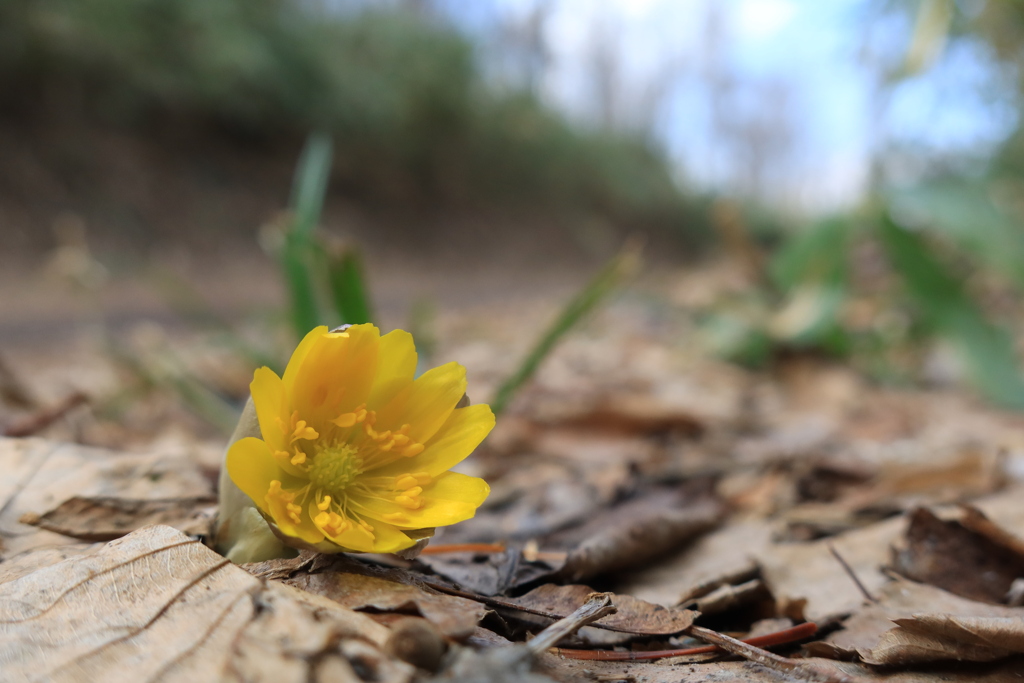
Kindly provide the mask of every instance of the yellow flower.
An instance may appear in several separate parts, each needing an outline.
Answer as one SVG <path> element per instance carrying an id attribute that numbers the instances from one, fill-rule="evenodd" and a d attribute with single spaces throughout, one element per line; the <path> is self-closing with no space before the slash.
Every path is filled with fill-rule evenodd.
<path id="1" fill-rule="evenodd" d="M 262 438 L 246 437 L 232 444 L 225 457 L 229 478 L 255 503 L 264 517 L 289 544 L 329 552 L 351 551 L 389 553 L 410 547 L 433 528 L 471 518 L 490 490 L 482 479 L 448 471 L 473 451 L 494 426 L 494 416 L 487 404 L 456 408 L 466 389 L 465 368 L 455 362 L 437 367 L 414 379 L 417 357 L 411 335 L 399 329 L 383 336 L 375 326 L 366 324 L 331 333 L 324 327 L 315 328 L 299 344 L 281 378 L 266 366 L 256 371 L 250 388 Z"/>

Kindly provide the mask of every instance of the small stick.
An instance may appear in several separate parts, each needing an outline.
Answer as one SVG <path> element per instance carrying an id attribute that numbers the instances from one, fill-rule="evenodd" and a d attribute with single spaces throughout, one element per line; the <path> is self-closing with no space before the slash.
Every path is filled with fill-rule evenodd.
<path id="1" fill-rule="evenodd" d="M 35 434 L 51 424 L 75 408 L 87 402 L 88 398 L 83 392 L 75 392 L 65 397 L 59 404 L 43 409 L 8 427 L 2 432 L 5 437 L 25 437 Z"/>
<path id="2" fill-rule="evenodd" d="M 859 679 L 831 670 L 827 670 L 793 659 L 780 656 L 758 647 L 706 628 L 694 625 L 686 631 L 689 635 L 711 643 L 731 653 L 769 668 L 793 676 L 817 683 L 857 683 Z"/>
<path id="3" fill-rule="evenodd" d="M 830 552 L 847 574 L 868 602 L 877 603 L 878 601 L 867 589 L 856 575 L 852 568 L 838 552 L 831 542 L 826 545 Z"/>
<path id="4" fill-rule="evenodd" d="M 566 617 L 549 626 L 527 643 L 527 647 L 535 656 L 544 652 L 585 625 L 618 611 L 611 601 L 611 593 L 592 593 L 583 605 Z"/>
<path id="5" fill-rule="evenodd" d="M 420 555 L 431 555 L 462 552 L 487 553 L 500 553 L 505 552 L 506 548 L 504 544 L 469 543 L 464 544 L 443 544 L 426 546 L 420 553 Z"/>
<path id="6" fill-rule="evenodd" d="M 648 660 L 722 652 L 722 648 L 716 644 L 683 649 L 621 652 L 604 650 L 588 650 L 552 648 L 551 653 L 570 659 L 610 661 L 631 661 Z M 811 621 L 791 628 L 764 635 L 744 639 L 740 642 L 759 647 L 769 647 L 791 643 L 813 636 L 817 631 L 817 625 Z"/>

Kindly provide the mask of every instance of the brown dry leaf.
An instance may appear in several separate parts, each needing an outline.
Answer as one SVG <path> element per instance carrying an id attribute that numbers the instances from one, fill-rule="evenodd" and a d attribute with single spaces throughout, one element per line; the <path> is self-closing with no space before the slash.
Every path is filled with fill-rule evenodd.
<path id="1" fill-rule="evenodd" d="M 900 665 L 947 660 L 987 662 L 1024 652 L 1024 613 L 1014 617 L 986 617 L 956 616 L 948 614 L 924 614 L 896 620 L 897 628 L 887 632 L 872 650 L 860 652 L 861 658 L 868 663 L 878 665 Z"/>
<path id="2" fill-rule="evenodd" d="M 714 662 L 689 662 L 681 658 L 652 662 L 610 662 L 565 659 L 549 654 L 541 658 L 542 669 L 550 676 L 561 681 L 593 681 L 641 683 L 784 683 L 801 679 L 782 675 L 754 663 L 734 661 Z M 885 683 L 1019 683 L 1021 671 L 1024 667 L 1024 659 L 1018 658 L 995 664 L 977 664 L 947 665 L 941 670 L 913 672 L 876 672 L 865 666 L 847 662 L 828 662 L 818 659 L 800 660 L 819 664 L 822 668 L 829 667 L 858 681 Z"/>
<path id="3" fill-rule="evenodd" d="M 676 608 L 666 608 L 626 595 L 613 596 L 613 602 L 618 611 L 594 623 L 614 630 L 647 635 L 672 635 L 680 633 L 692 624 L 697 614 L 693 611 Z M 546 584 L 518 598 L 507 599 L 507 602 L 559 615 L 567 615 L 584 603 L 593 590 L 585 585 L 562 585 Z"/>
<path id="4" fill-rule="evenodd" d="M 1002 604 L 1015 579 L 1024 576 L 1024 556 L 1014 544 L 1021 544 L 996 526 L 975 508 L 969 508 L 964 517 L 976 528 L 983 529 L 984 534 L 966 526 L 959 520 L 943 520 L 927 509 L 919 508 L 909 515 L 909 526 L 906 533 L 906 547 L 894 553 L 893 564 L 896 571 L 913 580 L 934 585 L 953 593 L 974 600 Z"/>
<path id="5" fill-rule="evenodd" d="M 52 565 L 70 558 L 93 553 L 100 548 L 99 544 L 64 545 L 30 551 L 0 562 L 0 584 L 13 580 L 32 572 Z"/>
<path id="6" fill-rule="evenodd" d="M 950 503 L 992 493 L 1002 487 L 1005 482 L 1002 463 L 997 453 L 980 450 L 976 448 L 965 447 L 942 459 L 934 458 L 913 463 L 883 464 L 873 486 L 851 494 L 841 502 L 844 508 L 850 510 L 861 510 L 871 508 L 906 509 L 916 505 Z"/>
<path id="7" fill-rule="evenodd" d="M 644 495 L 607 509 L 580 527 L 554 535 L 545 541 L 544 547 L 563 548 L 569 549 L 568 557 L 557 573 L 560 578 L 571 581 L 583 580 L 600 574 L 641 566 L 680 547 L 716 526 L 725 514 L 723 502 L 709 496 L 694 496 L 678 489 L 647 490 Z"/>
<path id="8" fill-rule="evenodd" d="M 758 573 L 756 556 L 770 545 L 772 527 L 766 520 L 734 521 L 707 534 L 685 549 L 644 569 L 634 572 L 616 587 L 620 591 L 663 606 L 678 605 L 683 598 L 708 592 L 700 588 L 732 583 L 735 576 L 744 582 Z"/>
<path id="9" fill-rule="evenodd" d="M 877 601 L 859 610 L 843 623 L 843 628 L 820 641 L 805 646 L 813 653 L 831 657 L 847 658 L 856 656 L 859 651 L 869 651 L 877 645 L 884 634 L 893 629 L 894 621 L 923 613 L 937 613 L 990 618 L 1024 618 L 1024 608 L 1011 608 L 968 600 L 936 587 L 911 581 L 898 577 L 879 589 L 875 594 Z"/>
<path id="10" fill-rule="evenodd" d="M 212 495 L 211 484 L 194 463 L 182 457 L 131 454 L 71 444 L 61 444 L 36 438 L 24 439 L 0 438 L 0 471 L 5 472 L 0 481 L 0 548 L 5 559 L 21 552 L 49 545 L 73 544 L 73 539 L 22 524 L 19 520 L 27 513 L 41 514 L 76 496 L 107 496 L 137 499 L 169 499 L 183 497 Z"/>
<path id="11" fill-rule="evenodd" d="M 413 669 L 379 654 L 389 632 L 369 618 L 314 595 L 307 595 L 285 586 L 264 583 L 170 527 L 148 527 L 108 544 L 94 554 L 71 558 L 0 584 L 0 654 L 5 680 L 134 682 L 142 680 L 187 681 L 293 681 L 305 683 L 328 671 L 338 681 L 380 680 L 398 683 L 411 680 Z"/>
<path id="12" fill-rule="evenodd" d="M 832 616 L 856 611 L 864 603 L 864 596 L 830 551 L 830 545 L 834 547 L 868 591 L 874 593 L 889 581 L 879 569 L 889 560 L 889 546 L 900 537 L 907 523 L 903 518 L 895 518 L 826 539 L 807 543 L 790 543 L 769 545 L 756 554 L 766 583 L 776 599 L 783 603 L 806 601 L 802 614 L 808 621 L 819 621 Z"/>
<path id="13" fill-rule="evenodd" d="M 663 400 L 650 394 L 617 392 L 599 397 L 577 413 L 558 416 L 558 426 L 581 429 L 589 433 L 593 431 L 643 435 L 676 434 L 698 438 L 706 429 L 706 421 L 686 407 L 668 404 Z"/>
<path id="14" fill-rule="evenodd" d="M 394 576 L 396 572 L 382 572 L 380 577 L 363 573 L 331 570 L 313 574 L 300 573 L 286 580 L 287 584 L 315 594 L 324 596 L 350 609 L 419 614 L 435 625 L 446 636 L 457 639 L 462 639 L 470 636 L 487 611 L 480 603 L 460 597 L 438 593 L 427 588 L 383 578 L 387 576 Z"/>
<path id="15" fill-rule="evenodd" d="M 145 500 L 110 497 L 87 497 L 75 496 L 41 516 L 28 513 L 21 518 L 21 523 L 82 540 L 94 542 L 110 541 L 146 526 L 161 525 L 169 526 L 189 535 L 207 535 L 215 516 L 216 499 L 209 497 L 190 497 Z"/>
<path id="16" fill-rule="evenodd" d="M 879 569 L 890 561 L 890 547 L 903 537 L 908 524 L 907 518 L 901 517 L 890 519 L 826 539 L 807 543 L 772 544 L 755 553 L 765 580 L 775 597 L 784 602 L 807 599 L 804 615 L 808 620 L 817 621 L 839 614 L 856 612 L 865 598 L 830 553 L 829 544 L 833 545 L 869 592 L 874 593 L 889 581 Z M 975 506 L 1004 528 L 1020 528 L 1024 519 L 1024 507 L 1020 504 L 1022 489 L 1014 488 L 975 501 Z"/>
<path id="17" fill-rule="evenodd" d="M 650 488 L 616 504 L 593 496 L 583 504 L 579 484 L 567 480 L 549 483 L 550 497 L 562 505 L 564 510 L 540 520 L 534 510 L 544 509 L 538 501 L 516 501 L 526 509 L 483 511 L 477 517 L 444 532 L 443 542 L 495 542 L 524 537 L 537 539 L 543 556 L 539 562 L 521 561 L 518 554 L 492 555 L 485 563 L 477 563 L 472 553 L 449 556 L 421 556 L 417 561 L 464 587 L 484 595 L 500 594 L 509 588 L 533 583 L 549 576 L 577 582 L 601 574 L 643 566 L 655 558 L 673 552 L 717 525 L 725 513 L 724 504 L 707 492 L 707 482 L 698 481 L 689 486 Z M 502 524 L 520 526 L 514 533 L 503 532 Z M 563 530 L 551 533 L 552 526 Z"/>

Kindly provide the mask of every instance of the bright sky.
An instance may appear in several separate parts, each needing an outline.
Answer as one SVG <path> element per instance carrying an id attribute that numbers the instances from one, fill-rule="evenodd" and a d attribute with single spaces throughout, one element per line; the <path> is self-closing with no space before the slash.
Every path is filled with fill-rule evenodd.
<path id="1" fill-rule="evenodd" d="M 721 29 L 717 67 L 736 80 L 726 110 L 740 121 L 780 119 L 790 130 L 790 143 L 778 145 L 767 157 L 764 184 L 778 203 L 806 210 L 826 210 L 856 202 L 865 186 L 874 126 L 876 72 L 863 64 L 866 45 L 890 58 L 903 53 L 911 26 L 876 22 L 867 41 L 871 3 L 866 0 L 549 0 L 553 9 L 544 34 L 553 56 L 542 82 L 542 94 L 551 102 L 581 120 L 595 120 L 592 59 L 595 31 L 613 44 L 623 76 L 618 101 L 636 116 L 650 113 L 656 133 L 680 166 L 682 178 L 698 186 L 728 189 L 750 164 L 716 135 L 706 72 L 714 66 L 707 49 L 708 9 L 718 10 Z M 986 102 L 978 93 L 990 77 L 981 50 L 966 46 L 948 51 L 931 73 L 896 88 L 885 110 L 882 131 L 904 143 L 939 150 L 980 150 L 992 144 L 1013 127 L 1015 113 L 1008 107 Z M 499 17 L 524 17 L 540 0 L 448 0 L 450 11 L 470 32 L 483 32 Z M 656 83 L 667 90 L 658 107 L 649 107 L 644 95 Z"/>

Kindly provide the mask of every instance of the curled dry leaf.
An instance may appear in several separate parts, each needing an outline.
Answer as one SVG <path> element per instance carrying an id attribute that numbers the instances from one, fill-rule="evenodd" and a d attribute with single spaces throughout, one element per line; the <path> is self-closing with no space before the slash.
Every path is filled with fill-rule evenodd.
<path id="1" fill-rule="evenodd" d="M 909 515 L 910 522 L 906 534 L 906 547 L 894 553 L 893 566 L 900 573 L 913 580 L 934 585 L 969 599 L 999 604 L 1004 601 L 1014 581 L 1024 575 L 1024 550 L 1020 541 L 1001 529 L 977 509 L 968 507 L 962 512 L 961 519 L 943 520 L 927 509 L 918 508 Z"/>
<path id="2" fill-rule="evenodd" d="M 706 419 L 683 406 L 671 405 L 658 398 L 646 393 L 631 393 L 617 392 L 597 397 L 590 405 L 580 406 L 577 411 L 558 416 L 558 426 L 576 428 L 588 432 L 592 431 L 645 435 L 655 435 L 672 433 L 690 437 L 698 437 L 707 430 Z"/>
<path id="3" fill-rule="evenodd" d="M 412 668 L 380 654 L 389 632 L 367 616 L 346 609 L 330 601 L 280 585 L 264 583 L 170 527 L 148 527 L 110 543 L 91 555 L 74 557 L 0 584 L 0 654 L 4 680 L 33 681 L 119 681 L 161 680 L 194 683 L 221 681 L 308 681 L 328 669 L 339 681 L 377 680 L 399 683 L 411 680 Z"/>
<path id="4" fill-rule="evenodd" d="M 772 527 L 766 520 L 749 520 L 725 525 L 705 535 L 686 548 L 646 568 L 633 572 L 619 587 L 620 591 L 665 606 L 681 604 L 707 594 L 719 586 L 743 583 L 758 576 L 758 568 L 755 556 L 770 546 Z"/>
<path id="5" fill-rule="evenodd" d="M 924 658 L 910 661 L 933 661 L 952 658 L 948 654 L 954 650 L 936 640 L 930 654 L 924 653 L 917 647 L 929 637 L 919 627 L 913 625 L 919 614 L 928 617 L 924 623 L 931 624 L 933 617 L 980 620 L 992 625 L 1005 621 L 1024 623 L 1024 609 L 1001 606 L 969 600 L 932 586 L 897 578 L 876 591 L 877 602 L 863 607 L 843 623 L 843 628 L 817 643 L 806 646 L 813 654 L 830 657 L 847 658 L 862 656 L 869 661 L 893 658 L 890 663 L 898 663 L 897 658 L 913 650 L 915 654 L 911 656 Z M 969 661 L 988 661 L 999 657 L 981 658 L 974 656 L 963 658 Z M 893 628 L 894 624 L 901 624 L 906 621 L 913 624 L 908 629 Z M 1006 656 L 1011 650 L 1004 652 L 1001 656 Z"/>
<path id="6" fill-rule="evenodd" d="M 160 499 L 212 495 L 209 482 L 195 463 L 183 457 L 131 454 L 71 444 L 60 444 L 36 438 L 22 439 L 0 438 L 0 496 L 0 552 L 4 558 L 42 546 L 74 543 L 72 539 L 23 524 L 19 521 L 28 513 L 40 514 L 76 496 L 125 498 L 130 499 Z"/>
<path id="7" fill-rule="evenodd" d="M 581 581 L 601 574 L 644 566 L 652 560 L 677 550 L 716 526 L 725 515 L 725 504 L 707 492 L 707 481 L 699 481 L 691 486 L 654 488 L 615 504 L 589 506 L 577 511 L 561 523 L 558 532 L 547 531 L 529 536 L 538 540 L 543 556 L 538 562 L 521 561 L 517 553 L 493 554 L 486 563 L 477 563 L 471 554 L 463 552 L 462 557 L 431 556 L 417 559 L 437 573 L 477 592 L 488 595 L 500 594 L 509 588 L 531 584 L 548 577 L 571 581 Z M 482 517 L 493 516 L 495 523 L 489 526 L 484 518 L 471 520 L 449 534 L 446 529 L 445 540 L 504 541 L 499 522 L 502 514 L 485 512 Z M 573 498 L 573 488 L 562 489 L 562 498 Z M 467 540 L 458 533 L 470 533 Z"/>
<path id="8" fill-rule="evenodd" d="M 674 608 L 666 608 L 626 595 L 614 595 L 611 599 L 617 609 L 616 613 L 606 617 L 593 624 L 617 631 L 648 635 L 674 635 L 680 633 L 692 625 L 697 613 L 689 610 Z M 594 590 L 584 585 L 559 586 L 554 584 L 546 584 L 518 598 L 511 598 L 508 602 L 546 612 L 567 615 L 584 603 Z"/>
<path id="9" fill-rule="evenodd" d="M 606 510 L 581 527 L 553 536 L 549 542 L 555 547 L 571 546 L 565 563 L 557 572 L 557 577 L 571 581 L 579 581 L 604 573 L 640 566 L 656 558 L 679 548 L 717 525 L 725 514 L 725 507 L 718 499 L 708 496 L 692 497 L 678 490 L 653 490 L 643 496 Z"/>
<path id="10" fill-rule="evenodd" d="M 865 662 L 877 665 L 905 665 L 913 663 L 948 660 L 986 662 L 1004 658 L 1014 654 L 1024 653 L 1024 615 L 1015 617 L 975 617 L 944 614 L 923 614 L 908 618 L 895 620 L 898 627 L 884 634 L 879 644 L 869 651 L 859 653 Z"/>
<path id="11" fill-rule="evenodd" d="M 421 615 L 436 626 L 445 636 L 457 639 L 465 638 L 472 634 L 477 625 L 486 613 L 486 609 L 481 603 L 455 596 L 442 594 L 428 588 L 361 573 L 332 570 L 314 574 L 300 573 L 286 580 L 287 584 L 330 599 L 350 609 L 413 614 Z"/>
<path id="12" fill-rule="evenodd" d="M 819 622 L 836 615 L 854 612 L 864 603 L 864 595 L 832 553 L 829 546 L 834 547 L 869 593 L 874 593 L 889 580 L 879 570 L 888 560 L 888 548 L 901 534 L 907 523 L 902 518 L 893 518 L 864 528 L 851 531 L 826 539 L 804 543 L 773 544 L 762 549 L 756 554 L 765 582 L 777 600 L 786 603 L 805 601 L 803 615 L 807 620 Z"/>
<path id="13" fill-rule="evenodd" d="M 21 523 L 81 540 L 96 542 L 110 541 L 147 526 L 164 525 L 174 528 L 188 535 L 207 535 L 214 518 L 216 499 L 209 497 L 187 497 L 164 499 L 129 499 L 113 497 L 85 497 L 75 496 L 41 516 L 30 513 L 22 516 Z"/>
<path id="14" fill-rule="evenodd" d="M 562 681 L 633 681 L 647 683 L 778 683 L 806 680 L 796 676 L 785 676 L 751 662 L 732 661 L 696 662 L 694 658 L 682 658 L 657 662 L 606 662 L 565 659 L 551 654 L 541 657 L 542 670 Z M 1024 659 L 1010 660 L 993 665 L 963 664 L 952 670 L 917 672 L 877 672 L 864 665 L 847 662 L 831 662 L 812 658 L 805 661 L 828 667 L 861 683 L 1017 683 Z"/>

